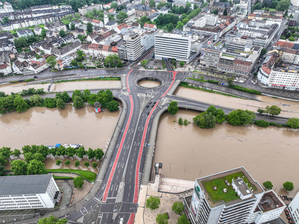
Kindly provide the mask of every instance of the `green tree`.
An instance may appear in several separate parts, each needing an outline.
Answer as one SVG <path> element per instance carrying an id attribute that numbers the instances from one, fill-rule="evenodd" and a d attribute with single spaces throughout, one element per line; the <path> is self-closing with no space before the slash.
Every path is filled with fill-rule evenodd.
<path id="1" fill-rule="evenodd" d="M 67 224 L 68 222 L 69 221 L 65 218 L 59 220 L 59 219 L 51 215 L 48 217 L 47 217 L 39 219 L 38 224 Z"/>
<path id="2" fill-rule="evenodd" d="M 117 101 L 114 100 L 110 101 L 107 105 L 107 109 L 111 112 L 117 111 L 119 109 L 119 105 Z"/>
<path id="3" fill-rule="evenodd" d="M 226 116 L 223 110 L 224 109 L 217 109 L 215 114 L 216 118 L 216 122 L 219 124 L 221 124 L 226 120 Z"/>
<path id="4" fill-rule="evenodd" d="M 168 216 L 165 212 L 164 214 L 158 214 L 156 218 L 156 222 L 159 224 L 168 224 Z"/>
<path id="5" fill-rule="evenodd" d="M 111 8 L 117 9 L 118 5 L 118 4 L 114 2 L 115 3 L 111 3 Z"/>
<path id="6" fill-rule="evenodd" d="M 25 161 L 19 160 L 15 160 L 11 162 L 11 170 L 13 171 L 14 175 L 26 175 L 27 173 L 27 163 L 26 165 Z"/>
<path id="7" fill-rule="evenodd" d="M 65 166 L 66 164 L 68 166 L 71 162 L 68 160 L 66 160 L 65 162 Z"/>
<path id="8" fill-rule="evenodd" d="M 180 66 L 183 67 L 184 65 L 184 61 L 180 61 Z"/>
<path id="9" fill-rule="evenodd" d="M 269 190 L 273 188 L 273 185 L 271 181 L 265 181 L 267 182 L 263 182 L 263 186 L 267 189 Z"/>
<path id="10" fill-rule="evenodd" d="M 261 114 L 265 113 L 265 110 L 260 108 L 258 108 L 257 111 L 260 115 Z"/>
<path id="11" fill-rule="evenodd" d="M 95 158 L 99 160 L 103 157 L 104 153 L 102 149 L 98 148 L 95 150 L 94 149 L 95 154 Z"/>
<path id="12" fill-rule="evenodd" d="M 193 118 L 194 123 L 198 126 L 202 128 L 206 128 L 206 129 L 210 128 L 214 128 L 215 126 L 216 121 L 216 117 L 210 112 L 204 112 L 200 114 Z"/>
<path id="13" fill-rule="evenodd" d="M 87 30 L 90 34 L 93 30 L 93 26 L 90 22 L 88 23 L 87 24 Z"/>
<path id="14" fill-rule="evenodd" d="M 71 63 L 71 65 L 75 67 L 76 66 L 78 66 L 78 62 L 76 60 L 72 60 Z"/>
<path id="15" fill-rule="evenodd" d="M 5 24 L 9 22 L 9 19 L 6 15 L 3 19 L 3 24 Z"/>
<path id="16" fill-rule="evenodd" d="M 158 9 L 160 9 L 164 7 L 165 5 L 166 7 L 166 2 L 162 1 L 161 0 L 157 6 Z"/>
<path id="17" fill-rule="evenodd" d="M 73 101 L 75 97 L 75 96 L 79 96 L 82 97 L 82 94 L 80 90 L 75 90 L 74 92 L 73 90 L 72 97 Z"/>
<path id="18" fill-rule="evenodd" d="M 216 9 L 211 12 L 216 15 L 218 14 L 218 9 Z"/>
<path id="19" fill-rule="evenodd" d="M 294 188 L 294 186 L 292 182 L 286 181 L 288 182 L 283 183 L 283 185 L 284 189 L 288 191 L 292 191 Z"/>
<path id="20" fill-rule="evenodd" d="M 59 99 L 56 100 L 56 105 L 58 109 L 64 109 L 66 105 L 66 104 L 63 100 L 59 98 Z"/>
<path id="21" fill-rule="evenodd" d="M 146 208 L 148 208 L 153 211 L 154 210 L 159 208 L 160 204 L 160 199 L 157 197 L 150 196 L 146 201 Z"/>
<path id="22" fill-rule="evenodd" d="M 62 162 L 59 158 L 56 162 L 56 165 L 59 166 Z"/>
<path id="23" fill-rule="evenodd" d="M 75 96 L 73 106 L 76 108 L 80 108 L 84 107 L 84 103 L 83 99 L 79 96 Z"/>
<path id="24" fill-rule="evenodd" d="M 99 165 L 95 162 L 93 162 L 92 165 L 93 168 L 95 168 Z"/>
<path id="25" fill-rule="evenodd" d="M 234 77 L 235 76 L 230 76 L 232 77 L 227 77 L 226 80 L 228 84 L 229 88 L 230 87 L 233 85 Z"/>
<path id="26" fill-rule="evenodd" d="M 34 159 L 33 161 L 32 159 L 28 165 L 27 172 L 28 175 L 41 174 L 45 174 L 47 173 L 45 169 L 44 163 L 40 161 Z"/>
<path id="27" fill-rule="evenodd" d="M 73 157 L 74 156 L 76 152 L 74 148 L 70 147 L 67 147 L 69 148 L 65 148 L 67 149 L 65 150 L 67 155 L 70 157 Z"/>
<path id="28" fill-rule="evenodd" d="M 228 123 L 233 125 L 234 126 L 238 126 L 242 125 L 251 124 L 253 119 L 257 118 L 256 117 L 254 113 L 254 112 L 246 110 L 239 109 L 237 110 L 231 111 L 227 116 L 226 118 Z"/>
<path id="29" fill-rule="evenodd" d="M 88 163 L 90 162 L 85 161 L 84 163 L 84 167 L 85 166 L 88 168 L 90 164 Z"/>
<path id="30" fill-rule="evenodd" d="M 79 158 L 83 158 L 84 155 L 86 155 L 86 151 L 85 151 L 84 147 L 79 147 L 79 149 L 77 149 L 76 154 Z"/>
<path id="31" fill-rule="evenodd" d="M 36 106 L 41 106 L 42 105 L 44 101 L 42 97 L 38 95 L 34 95 L 30 97 L 31 102 Z"/>
<path id="32" fill-rule="evenodd" d="M 141 5 L 145 5 L 145 0 L 141 0 Z"/>
<path id="33" fill-rule="evenodd" d="M 85 103 L 88 99 L 91 93 L 89 92 L 91 91 L 87 89 L 83 91 L 82 96 L 84 102 L 85 100 Z"/>
<path id="34" fill-rule="evenodd" d="M 227 9 L 226 7 L 223 13 L 224 16 L 227 16 Z"/>
<path id="35" fill-rule="evenodd" d="M 273 105 L 271 107 L 267 106 L 266 109 L 267 113 L 268 113 L 273 116 L 279 115 L 281 111 L 281 108 L 277 107 L 279 106 Z"/>
<path id="36" fill-rule="evenodd" d="M 94 149 L 93 151 L 90 147 L 88 151 L 87 150 L 87 155 L 89 160 L 93 159 L 95 156 L 95 154 Z"/>
<path id="37" fill-rule="evenodd" d="M 291 37 L 289 37 L 290 42 L 291 41 L 295 41 L 295 39 L 292 35 Z"/>
<path id="38" fill-rule="evenodd" d="M 154 8 L 155 6 L 155 0 L 149 0 L 149 6 L 150 8 Z"/>
<path id="39" fill-rule="evenodd" d="M 167 27 L 167 29 L 170 33 L 174 28 L 174 27 L 172 23 L 169 23 Z"/>
<path id="40" fill-rule="evenodd" d="M 54 55 L 52 55 L 48 57 L 46 61 L 49 65 L 49 67 L 50 65 L 53 69 L 56 64 L 56 59 Z"/>
<path id="41" fill-rule="evenodd" d="M 29 107 L 27 103 L 24 100 L 22 96 L 18 95 L 17 95 L 14 100 L 14 106 L 16 107 L 16 111 L 19 113 L 21 112 L 25 112 Z"/>
<path id="42" fill-rule="evenodd" d="M 261 50 L 261 55 L 262 55 L 266 54 L 267 50 L 268 49 L 264 48 Z"/>
<path id="43" fill-rule="evenodd" d="M 171 101 L 169 104 L 168 108 L 168 112 L 172 114 L 173 115 L 174 115 L 178 112 L 179 108 L 178 109 L 177 102 L 175 101 Z"/>
<path id="44" fill-rule="evenodd" d="M 70 28 L 71 30 L 75 30 L 75 24 L 73 23 L 71 23 L 71 27 Z"/>
<path id="45" fill-rule="evenodd" d="M 47 30 L 46 29 L 42 29 L 41 34 L 43 37 L 46 37 Z"/>
<path id="46" fill-rule="evenodd" d="M 62 29 L 59 31 L 59 35 L 62 37 L 65 37 L 66 35 L 65 31 Z"/>
<path id="47" fill-rule="evenodd" d="M 75 188 L 80 188 L 78 189 L 82 188 L 82 187 L 84 183 L 84 178 L 80 176 L 79 176 L 75 178 L 74 177 L 73 183 Z"/>
<path id="48" fill-rule="evenodd" d="M 75 161 L 75 167 L 76 167 L 80 166 L 80 162 L 79 161 Z"/>
<path id="49" fill-rule="evenodd" d="M 184 214 L 181 216 L 180 217 L 178 220 L 177 224 L 189 224 L 190 223 L 186 217 L 186 215 Z"/>
<path id="50" fill-rule="evenodd" d="M 45 161 L 45 158 L 42 154 L 38 153 L 34 153 L 33 155 L 33 159 L 36 160 L 43 162 Z"/>
<path id="51" fill-rule="evenodd" d="M 96 104 L 94 103 L 97 102 L 97 96 L 98 98 L 97 94 L 95 94 L 91 93 L 88 98 L 87 102 L 92 105 Z"/>
<path id="52" fill-rule="evenodd" d="M 13 155 L 16 157 L 20 157 L 21 153 L 21 151 L 17 149 L 16 149 L 12 152 L 12 156 Z"/>
<path id="53" fill-rule="evenodd" d="M 278 11 L 282 11 L 283 12 L 288 9 L 290 5 L 290 1 L 288 0 L 282 0 L 280 1 L 279 1 L 276 7 L 277 12 Z"/>
<path id="54" fill-rule="evenodd" d="M 181 215 L 181 214 L 184 210 L 184 206 L 182 202 L 175 202 L 172 207 L 172 210 L 177 214 Z"/>
<path id="55" fill-rule="evenodd" d="M 122 11 L 120 11 L 117 15 L 116 17 L 119 23 L 123 23 L 126 18 L 128 18 L 128 16 L 126 12 Z"/>
<path id="56" fill-rule="evenodd" d="M 293 129 L 299 128 L 299 119 L 295 117 L 288 119 L 287 124 L 288 125 L 292 128 L 295 128 Z"/>
<path id="57" fill-rule="evenodd" d="M 66 103 L 70 102 L 71 99 L 69 95 L 65 90 L 62 94 L 62 96 L 61 96 L 63 101 Z"/>

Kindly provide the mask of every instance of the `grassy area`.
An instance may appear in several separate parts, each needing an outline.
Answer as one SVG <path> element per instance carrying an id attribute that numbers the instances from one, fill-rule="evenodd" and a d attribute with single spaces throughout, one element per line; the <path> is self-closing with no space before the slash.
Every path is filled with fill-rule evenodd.
<path id="1" fill-rule="evenodd" d="M 94 172 L 82 170 L 68 169 L 47 169 L 45 170 L 49 173 L 73 173 L 78 174 L 90 181 L 93 182 L 94 182 L 96 178 L 96 174 Z"/>
<path id="2" fill-rule="evenodd" d="M 249 100 L 246 98 L 237 96 L 229 94 L 218 92 L 215 91 L 202 88 L 199 87 L 189 86 L 187 82 L 181 82 L 179 86 L 187 88 L 191 88 L 192 89 L 204 91 L 212 93 L 220 94 L 221 95 L 233 97 L 238 98 Z"/>
<path id="3" fill-rule="evenodd" d="M 213 202 L 214 203 L 222 201 L 228 202 L 240 198 L 236 194 L 234 190 L 231 185 L 229 186 L 228 187 L 224 180 L 227 180 L 230 184 L 232 183 L 232 179 L 237 179 L 237 177 L 238 177 L 242 178 L 246 183 L 249 183 L 248 186 L 253 188 L 253 190 L 256 190 L 255 186 L 250 184 L 247 178 L 245 177 L 243 178 L 244 175 L 241 171 L 237 173 L 229 175 L 209 181 L 203 183 L 206 189 L 206 190 L 210 197 Z M 215 187 L 216 185 L 217 189 L 215 192 L 213 189 L 214 185 Z M 227 193 L 224 193 L 223 190 L 225 188 L 227 189 Z"/>
<path id="4" fill-rule="evenodd" d="M 188 79 L 201 82 L 208 82 L 208 80 L 200 79 L 196 78 L 192 78 L 188 77 L 186 78 Z"/>
<path id="5" fill-rule="evenodd" d="M 119 77 L 98 77 L 94 78 L 81 79 L 67 80 L 63 80 L 55 81 L 54 83 L 70 82 L 83 81 L 89 81 L 87 80 L 96 81 L 100 80 L 105 81 L 119 81 L 122 79 Z"/>

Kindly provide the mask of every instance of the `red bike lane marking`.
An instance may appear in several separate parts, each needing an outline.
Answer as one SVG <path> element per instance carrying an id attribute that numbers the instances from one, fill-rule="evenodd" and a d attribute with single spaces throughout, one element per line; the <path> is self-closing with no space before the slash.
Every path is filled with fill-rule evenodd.
<path id="1" fill-rule="evenodd" d="M 104 192 L 103 199 L 102 201 L 105 202 L 107 198 L 109 191 L 110 186 L 112 179 L 113 178 L 115 169 L 120 155 L 124 141 L 126 137 L 127 132 L 131 121 L 134 105 L 133 104 L 133 100 L 131 95 L 129 95 L 131 107 L 130 108 L 130 114 L 128 120 L 123 136 L 119 147 L 118 150 L 115 160 L 113 164 L 113 166 L 108 179 L 107 185 Z M 127 78 L 127 85 L 129 91 L 128 81 L 128 78 L 133 69 L 128 73 Z"/>
<path id="2" fill-rule="evenodd" d="M 133 224 L 134 222 L 135 217 L 135 213 L 131 213 L 128 221 L 128 224 Z"/>
<path id="3" fill-rule="evenodd" d="M 139 153 L 137 161 L 135 177 L 135 183 L 134 198 L 133 203 L 137 203 L 138 197 L 139 181 L 139 170 L 142 154 L 144 146 L 145 137 L 147 132 L 148 125 L 150 118 L 158 104 L 159 104 L 160 100 L 158 101 L 157 101 L 155 105 L 152 109 L 146 121 L 146 122 L 142 137 L 142 141 L 140 147 Z"/>
<path id="4" fill-rule="evenodd" d="M 130 87 L 129 89 L 128 79 L 130 74 L 133 70 L 134 69 L 130 70 L 130 71 L 127 76 L 126 81 L 127 89 L 130 94 Z"/>
<path id="5" fill-rule="evenodd" d="M 173 85 L 174 83 L 177 72 L 172 72 L 173 74 L 173 79 L 171 84 L 164 94 L 160 97 L 163 98 L 167 93 Z"/>

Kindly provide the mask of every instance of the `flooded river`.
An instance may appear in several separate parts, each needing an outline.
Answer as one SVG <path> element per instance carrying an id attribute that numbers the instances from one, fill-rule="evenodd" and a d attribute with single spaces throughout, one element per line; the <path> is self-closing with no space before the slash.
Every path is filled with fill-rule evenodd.
<path id="1" fill-rule="evenodd" d="M 42 107 L 43 108 L 35 107 L 23 113 L 11 113 L 4 115 L 0 115 L 0 125 L 1 147 L 4 146 L 10 147 L 13 151 L 15 148 L 20 149 L 25 145 L 42 145 L 55 145 L 56 143 L 69 144 L 83 144 L 88 151 L 89 147 L 94 149 L 99 148 L 105 149 L 107 142 L 111 137 L 118 119 L 121 110 L 114 112 L 110 112 L 107 110 L 101 113 L 95 113 L 92 106 L 86 106 L 80 109 L 76 109 L 69 105 L 64 109 L 60 110 L 56 108 L 51 109 Z"/>
<path id="2" fill-rule="evenodd" d="M 157 81 L 149 80 L 141 80 L 143 81 L 139 81 L 138 84 L 143 87 L 151 88 L 156 87 L 161 85 L 161 83 Z"/>
<path id="3" fill-rule="evenodd" d="M 66 82 L 53 84 L 52 88 L 51 86 L 51 91 L 57 92 L 64 91 L 69 91 L 77 89 L 79 90 L 92 89 L 96 89 L 117 88 L 121 88 L 121 82 L 119 81 L 76 81 L 74 82 Z M 0 91 L 2 91 L 6 93 L 6 94 L 10 94 L 12 92 L 16 93 L 21 91 L 24 89 L 34 88 L 37 89 L 43 88 L 45 92 L 46 91 L 47 91 L 49 84 L 36 84 L 28 85 L 28 84 L 24 82 L 25 83 L 18 83 L 0 86 Z"/>
<path id="4" fill-rule="evenodd" d="M 181 87 L 179 87 L 174 94 L 176 95 L 185 97 L 196 100 L 212 104 L 216 106 L 218 105 L 235 109 L 247 109 L 256 112 L 258 108 L 264 108 L 267 106 L 275 105 L 279 106 L 282 110 L 280 115 L 288 117 L 299 117 L 299 102 L 277 99 L 265 96 L 257 96 L 262 101 L 246 100 L 242 99 L 233 97 L 225 96 L 219 94 L 213 93 L 197 90 Z"/>
<path id="5" fill-rule="evenodd" d="M 296 187 L 289 195 L 294 195 L 299 186 L 299 179 L 296 175 L 296 171 L 299 167 L 297 159 L 299 155 L 299 130 L 272 127 L 266 128 L 261 128 L 254 125 L 245 127 L 235 127 L 228 124 L 217 124 L 215 129 L 202 129 L 196 126 L 192 123 L 187 126 L 182 126 L 174 122 L 180 117 L 185 118 L 191 121 L 199 112 L 180 110 L 175 116 L 171 116 L 168 112 L 162 115 L 159 125 L 155 152 L 154 163 L 159 162 L 163 163 L 162 176 L 190 180 L 237 167 L 244 166 L 249 172 L 262 186 L 263 181 L 271 180 L 277 193 L 288 194 L 282 188 L 282 184 L 286 181 L 292 181 Z"/>

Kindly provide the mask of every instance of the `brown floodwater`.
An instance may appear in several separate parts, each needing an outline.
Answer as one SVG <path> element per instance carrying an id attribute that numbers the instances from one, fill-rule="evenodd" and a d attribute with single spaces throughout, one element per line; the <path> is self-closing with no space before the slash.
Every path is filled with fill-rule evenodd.
<path id="1" fill-rule="evenodd" d="M 156 87 L 161 85 L 161 83 L 157 81 L 149 80 L 141 80 L 143 81 L 139 81 L 138 84 L 143 87 L 150 88 Z"/>
<path id="2" fill-rule="evenodd" d="M 116 88 L 121 88 L 121 82 L 119 81 L 74 81 L 76 82 L 71 82 L 57 83 L 52 85 L 51 90 L 51 91 L 56 92 L 65 91 L 69 91 L 77 89 L 80 90 L 91 89 L 95 89 Z M 23 83 L 19 83 L 4 85 L 0 86 L 0 91 L 2 91 L 6 93 L 6 94 L 10 94 L 12 92 L 16 93 L 21 91 L 24 89 L 34 88 L 37 89 L 43 88 L 45 92 L 48 89 L 49 83 L 45 84 L 28 84 L 25 82 Z"/>
<path id="3" fill-rule="evenodd" d="M 4 115 L 0 115 L 0 126 L 1 146 L 11 147 L 11 150 L 20 149 L 25 145 L 55 145 L 56 143 L 67 144 L 84 144 L 85 149 L 92 148 L 92 149 L 99 148 L 105 149 L 108 141 L 111 137 L 118 119 L 121 110 L 114 112 L 105 111 L 100 113 L 95 113 L 93 107 L 89 105 L 85 106 L 84 108 L 76 109 L 69 105 L 64 109 L 59 109 L 55 108 L 51 109 L 42 107 L 34 107 L 23 113 L 15 113 L 15 112 Z"/>
<path id="4" fill-rule="evenodd" d="M 222 95 L 214 93 L 211 93 L 203 91 L 197 90 L 181 87 L 179 87 L 174 94 L 176 95 L 185 97 L 196 100 L 212 104 L 216 106 L 218 105 L 235 109 L 245 109 L 250 110 L 256 112 L 258 108 L 264 108 L 267 106 L 275 105 L 279 106 L 282 110 L 280 115 L 287 117 L 299 117 L 299 102 L 279 99 L 275 99 L 267 96 L 258 96 L 259 101 L 252 100 L 248 100 L 232 97 Z"/>
<path id="5" fill-rule="evenodd" d="M 166 177 L 190 180 L 234 168 L 244 166 L 253 177 L 256 180 L 261 184 L 265 181 L 271 180 L 275 191 L 281 194 L 287 194 L 289 193 L 282 189 L 282 184 L 286 181 L 293 181 L 295 188 L 288 194 L 294 196 L 299 186 L 299 178 L 295 175 L 299 167 L 298 159 L 299 153 L 299 130 L 273 127 L 263 128 L 254 125 L 243 127 L 235 127 L 228 124 L 217 124 L 214 129 L 202 129 L 194 125 L 192 119 L 199 113 L 194 111 L 180 110 L 175 116 L 171 116 L 168 112 L 162 115 L 159 124 L 154 160 L 154 163 L 159 162 L 163 163 L 162 174 Z M 192 123 L 187 126 L 182 126 L 175 122 L 180 117 L 188 119 Z"/>

